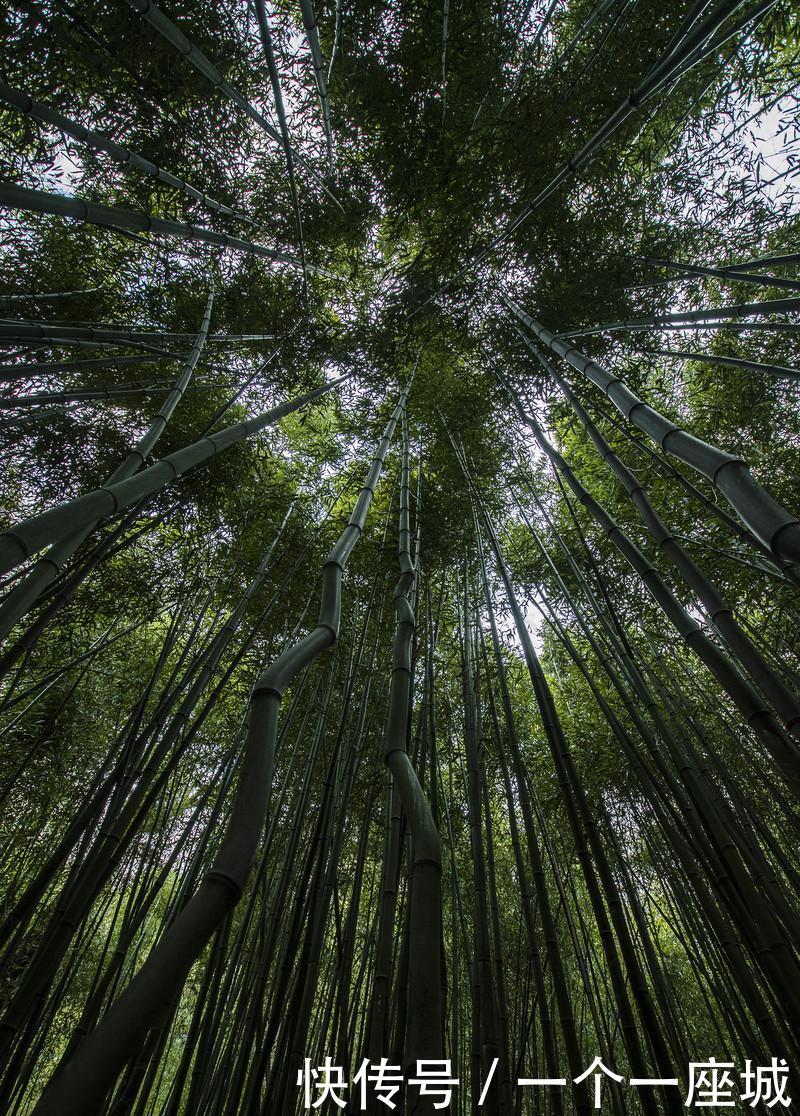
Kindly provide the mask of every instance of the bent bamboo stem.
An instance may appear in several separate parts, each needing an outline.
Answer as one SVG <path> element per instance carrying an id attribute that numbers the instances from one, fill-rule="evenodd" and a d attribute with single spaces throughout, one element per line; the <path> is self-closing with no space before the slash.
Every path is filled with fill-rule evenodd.
<path id="1" fill-rule="evenodd" d="M 35 1116 L 92 1116 L 101 1110 L 107 1093 L 126 1064 L 137 1054 L 151 1029 L 157 1025 L 183 985 L 192 966 L 216 928 L 238 902 L 244 890 L 267 818 L 280 708 L 284 692 L 297 674 L 338 639 L 341 604 L 341 580 L 348 558 L 363 531 L 366 517 L 396 426 L 405 405 L 410 383 L 401 393 L 347 525 L 325 560 L 322 575 L 322 591 L 319 618 L 314 630 L 285 649 L 257 680 L 251 697 L 243 762 L 230 815 L 212 867 L 130 984 L 108 1012 L 99 1026 L 88 1035 L 64 1070 L 52 1080 L 35 1109 Z"/>

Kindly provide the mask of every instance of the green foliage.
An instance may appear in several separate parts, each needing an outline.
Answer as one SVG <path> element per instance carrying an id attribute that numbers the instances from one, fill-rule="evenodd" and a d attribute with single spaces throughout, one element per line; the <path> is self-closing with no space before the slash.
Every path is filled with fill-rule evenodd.
<path id="1" fill-rule="evenodd" d="M 510 231 L 508 227 L 649 74 L 693 4 L 562 2 L 534 46 L 544 9 L 473 0 L 450 6 L 446 45 L 440 4 L 319 3 L 316 14 L 329 83 L 335 155 L 330 172 L 299 7 L 280 1 L 270 13 L 296 164 L 308 273 L 249 254 L 5 209 L 0 220 L 0 323 L 71 325 L 182 335 L 150 347 L 4 339 L 1 413 L 3 527 L 102 485 L 156 416 L 167 392 L 25 409 L 25 395 L 135 384 L 170 389 L 195 338 L 210 289 L 216 292 L 209 336 L 189 387 L 159 440 L 153 461 L 342 375 L 342 386 L 96 528 L 5 643 L 0 711 L 0 900 L 8 917 L 110 771 L 115 788 L 69 844 L 16 932 L 11 922 L 1 995 L 11 1004 L 66 895 L 62 889 L 98 847 L 126 797 L 154 783 L 58 962 L 44 1001 L 11 1032 L 20 1056 L 0 1090 L 10 1113 L 29 1113 L 103 979 L 109 979 L 93 1020 L 129 981 L 209 867 L 231 810 L 251 689 L 264 668 L 315 626 L 325 556 L 344 528 L 400 389 L 409 383 L 412 519 L 416 559 L 414 685 L 408 748 L 442 836 L 448 1051 L 467 1075 L 471 1042 L 491 1046 L 472 999 L 480 896 L 473 838 L 493 843 L 492 995 L 507 992 L 506 1038 L 514 1066 L 544 1071 L 547 1026 L 567 1057 L 539 895 L 532 901 L 533 943 L 522 912 L 539 851 L 582 1051 L 604 1050 L 622 1072 L 635 1069 L 585 864 L 586 817 L 577 826 L 490 544 L 486 519 L 496 529 L 615 888 L 602 901 L 622 913 L 671 1052 L 757 1057 L 777 1029 L 792 1056 L 777 973 L 795 912 L 797 805 L 753 725 L 665 617 L 653 595 L 536 448 L 510 401 L 509 384 L 592 494 L 636 543 L 717 649 L 730 651 L 691 587 L 670 563 L 501 303 L 505 293 L 553 330 L 575 330 L 647 316 L 789 296 L 768 278 L 793 278 L 794 265 L 758 266 L 762 286 L 731 277 L 683 276 L 648 259 L 717 266 L 796 251 L 794 65 L 799 41 L 796 15 L 780 4 L 731 36 L 738 8 L 682 77 L 644 102 L 583 166 Z M 297 1054 L 341 1054 L 355 1068 L 368 1041 L 381 895 L 392 895 L 391 1053 L 401 1058 L 413 869 L 406 818 L 396 822 L 397 861 L 390 863 L 392 820 L 381 761 L 395 626 L 400 451 L 393 445 L 345 578 L 339 644 L 286 689 L 264 853 L 245 896 L 198 959 L 168 1021 L 109 1101 L 140 1116 L 242 1112 L 248 1078 L 264 1111 L 294 1111 L 293 1081 L 279 1092 Z M 4 82 L 129 148 L 250 220 L 219 215 L 177 187 L 137 173 L 3 105 L 1 177 L 26 186 L 190 223 L 299 255 L 284 151 L 128 5 L 16 0 L 4 15 Z M 800 330 L 744 329 L 736 320 L 721 328 L 604 330 L 573 341 L 678 425 L 751 464 L 755 476 L 786 509 L 800 509 L 798 379 L 702 361 L 702 354 L 800 369 Z M 632 469 L 670 531 L 709 575 L 765 661 L 791 690 L 798 682 L 796 576 L 713 512 L 724 503 L 716 487 L 652 447 L 589 382 L 559 365 L 613 450 Z M 250 8 L 192 1 L 163 10 L 255 108 L 273 122 L 268 72 Z M 483 815 L 477 817 L 467 769 L 469 688 L 475 695 Z M 767 165 L 747 119 L 785 135 L 787 174 Z M 734 919 L 735 953 L 768 1009 L 760 1013 L 718 918 Z M 535 851 L 526 846 L 524 792 L 532 799 Z M 744 879 L 731 866 L 721 831 L 742 855 Z M 749 908 L 754 895 L 768 910 L 785 891 L 772 922 Z M 657 347 L 700 354 L 691 360 L 652 354 Z M 263 580 L 244 595 L 274 541 Z M 500 647 L 491 641 L 489 606 L 498 617 Z"/>

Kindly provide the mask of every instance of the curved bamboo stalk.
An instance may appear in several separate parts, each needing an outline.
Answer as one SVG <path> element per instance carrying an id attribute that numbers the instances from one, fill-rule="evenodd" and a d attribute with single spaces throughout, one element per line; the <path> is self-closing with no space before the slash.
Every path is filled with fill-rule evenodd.
<path id="1" fill-rule="evenodd" d="M 80 808 L 84 818 L 75 817 L 59 848 L 19 902 L 6 923 L 18 922 L 36 901 L 54 871 L 87 825 L 92 827 L 116 783 L 116 790 L 103 820 L 100 836 L 77 871 L 73 868 L 67 891 L 63 893 L 44 938 L 40 938 L 35 956 L 29 960 L 23 982 L 12 1001 L 0 1029 L 4 1039 L 19 1026 L 32 1000 L 35 1004 L 53 976 L 69 941 L 150 813 L 181 758 L 256 637 L 264 621 L 281 598 L 309 548 L 302 550 L 292 569 L 256 619 L 199 714 L 191 718 L 201 694 L 213 674 L 266 570 L 288 519 L 288 512 L 242 599 L 205 651 L 197 655 L 180 681 L 165 698 L 162 692 L 157 712 L 137 735 L 100 786 L 100 773 L 96 779 L 96 786 Z M 294 713 L 296 699 L 302 691 L 301 683 L 284 724 L 284 732 Z M 169 708 L 185 693 L 172 721 L 168 723 Z M 144 748 L 152 736 L 157 744 L 144 756 Z M 132 791 L 120 808 L 121 791 Z"/>
<path id="2" fill-rule="evenodd" d="M 775 555 L 791 563 L 800 563 L 800 523 L 753 479 L 747 463 L 695 437 L 673 423 L 634 394 L 623 382 L 522 311 L 515 303 L 503 296 L 508 307 L 536 337 L 602 390 L 623 415 L 668 453 L 678 458 L 712 482 L 722 493 L 749 529 L 770 548 Z"/>
<path id="3" fill-rule="evenodd" d="M 35 1116 L 94 1116 L 103 1105 L 106 1094 L 183 985 L 190 968 L 221 921 L 238 902 L 244 890 L 268 814 L 279 713 L 284 691 L 303 668 L 336 642 L 339 627 L 342 577 L 349 556 L 363 531 L 366 517 L 396 426 L 405 405 L 410 384 L 401 392 L 347 525 L 324 562 L 319 620 L 313 631 L 285 649 L 255 683 L 250 703 L 244 756 L 232 809 L 213 864 L 194 894 L 155 947 L 129 986 L 81 1045 L 68 1065 L 51 1081 L 35 1109 Z"/>
<path id="4" fill-rule="evenodd" d="M 284 1068 L 272 1074 L 264 1103 L 269 1110 L 285 1111 L 287 1106 L 286 1092 L 294 1088 L 294 1071 L 300 1068 L 309 1043 L 315 996 L 319 989 L 320 970 L 325 966 L 324 946 L 326 921 L 332 901 L 337 902 L 337 874 L 340 869 L 351 798 L 357 770 L 365 754 L 365 728 L 369 723 L 369 700 L 375 651 L 380 627 L 380 615 L 376 627 L 373 652 L 368 664 L 369 678 L 363 690 L 355 725 L 350 724 L 350 707 L 357 672 L 364 659 L 367 631 L 380 574 L 376 571 L 367 606 L 364 611 L 360 635 L 354 634 L 340 709 L 338 730 L 327 766 L 322 804 L 318 812 L 320 820 L 313 841 L 316 867 L 308 887 L 302 888 L 308 912 L 306 934 L 301 957 L 295 967 L 299 969 L 299 976 L 288 1006 L 283 997 L 273 997 L 273 1008 L 282 1021 L 279 1042 L 268 1044 L 272 1063 Z M 332 686 L 328 688 L 321 720 L 327 717 Z M 350 745 L 343 753 L 343 747 L 349 734 Z"/>
<path id="5" fill-rule="evenodd" d="M 133 476 L 110 487 L 97 489 L 24 521 L 0 536 L 0 573 L 12 568 L 56 538 L 60 539 L 72 530 L 115 514 L 137 501 L 163 488 L 178 477 L 241 441 L 259 432 L 345 382 L 343 376 L 248 420 L 223 429 L 171 454 Z"/>
<path id="6" fill-rule="evenodd" d="M 292 504 L 257 568 L 253 578 L 236 607 L 219 630 L 211 645 L 198 659 L 199 671 L 159 744 L 157 756 L 149 756 L 145 769 L 136 771 L 137 781 L 132 799 L 143 799 L 147 781 L 151 781 L 156 768 L 171 746 L 183 736 L 177 755 L 185 750 L 186 740 L 194 735 L 198 721 L 192 724 L 191 715 L 203 690 L 212 677 L 226 649 L 229 645 L 256 591 L 263 581 L 275 550 L 293 509 Z M 278 590 L 256 620 L 243 644 L 234 657 L 234 662 L 238 662 L 249 647 L 267 616 L 280 597 Z M 112 837 L 121 848 L 130 842 L 131 836 L 125 834 L 124 825 L 117 821 L 118 833 L 109 832 L 108 815 L 103 822 L 107 837 Z M 62 1062 L 67 1061 L 78 1041 L 88 1029 L 82 1022 L 82 1029 L 74 1035 Z M 230 676 L 230 665 L 225 672 L 221 685 L 225 684 Z M 131 815 L 131 799 L 125 805 L 125 812 Z M 168 761 L 167 770 L 174 769 L 174 757 Z M 137 824 L 130 826 L 131 835 L 137 831 Z M 70 926 L 81 916 L 76 911 Z M 140 818 L 147 811 L 140 808 L 138 814 Z M 164 773 L 159 776 L 159 784 L 164 782 Z M 74 882 L 70 902 L 75 894 Z M 183 679 L 179 689 L 186 687 Z M 206 705 L 206 709 L 213 704 L 213 700 Z M 95 1014 L 100 1006 L 95 1005 Z"/>

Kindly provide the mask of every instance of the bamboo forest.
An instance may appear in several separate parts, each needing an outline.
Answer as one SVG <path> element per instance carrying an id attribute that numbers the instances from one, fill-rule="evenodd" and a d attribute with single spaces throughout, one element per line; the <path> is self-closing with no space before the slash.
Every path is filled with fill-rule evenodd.
<path id="1" fill-rule="evenodd" d="M 298 1116 L 302 1113 L 672 1116 L 705 1108 L 769 1114 L 800 1110 L 800 14 L 795 0 L 7 0 L 0 36 L 0 1113 L 6 1116 Z"/>

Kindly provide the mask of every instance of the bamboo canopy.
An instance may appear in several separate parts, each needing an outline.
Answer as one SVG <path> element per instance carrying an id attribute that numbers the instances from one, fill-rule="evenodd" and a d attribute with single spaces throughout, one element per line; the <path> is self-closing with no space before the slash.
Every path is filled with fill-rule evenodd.
<path id="1" fill-rule="evenodd" d="M 12 0 L 3 14 L 0 149 L 0 1112 L 19 1116 L 296 1116 L 308 1111 L 513 1116 L 673 1116 L 702 1107 L 776 1114 L 800 1104 L 800 363 L 798 13 L 786 0 L 473 0 L 377 5 L 355 0 L 266 3 Z"/>

